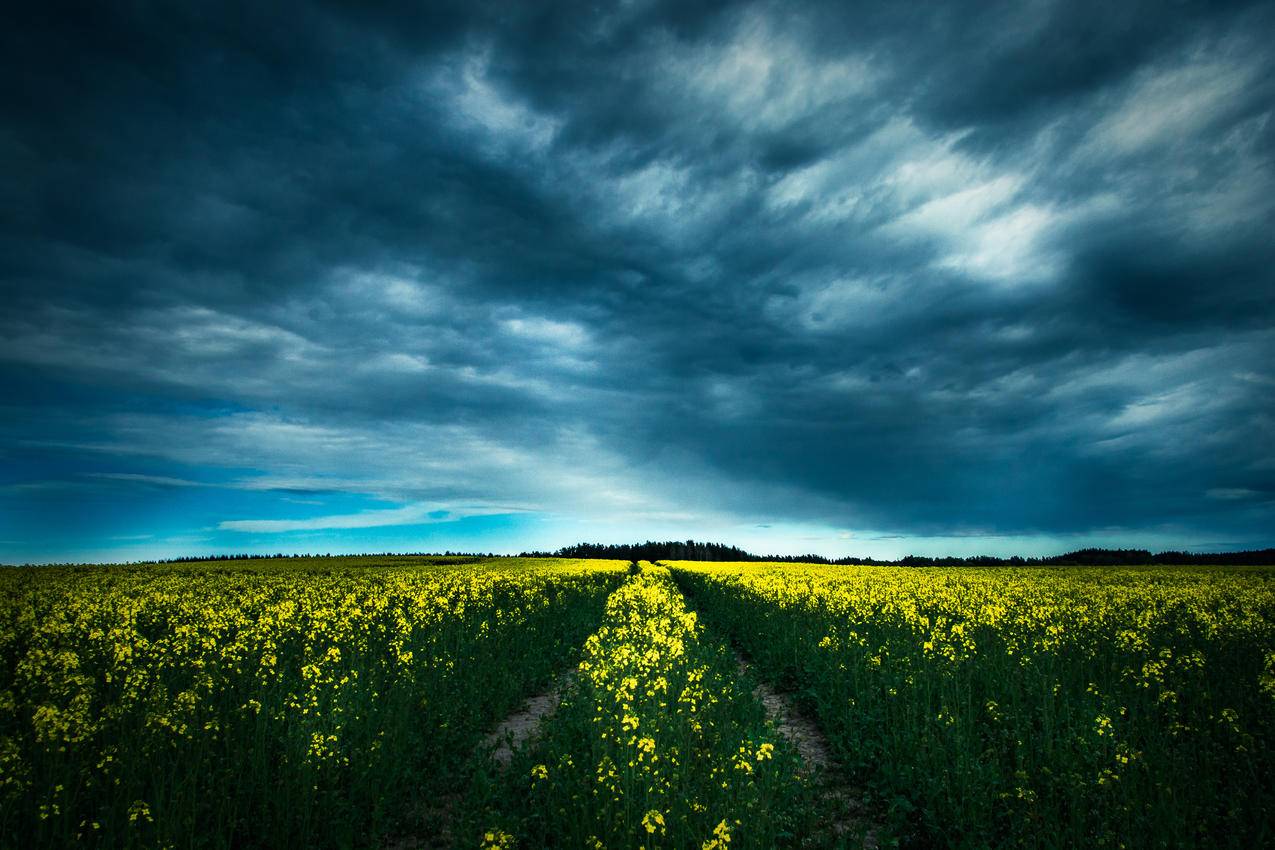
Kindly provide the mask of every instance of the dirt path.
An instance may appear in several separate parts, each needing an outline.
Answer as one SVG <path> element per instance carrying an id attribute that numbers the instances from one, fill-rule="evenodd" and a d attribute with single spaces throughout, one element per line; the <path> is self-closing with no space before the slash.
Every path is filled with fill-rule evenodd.
<path id="1" fill-rule="evenodd" d="M 510 764 L 515 750 L 535 735 L 544 719 L 556 709 L 560 702 L 562 694 L 574 678 L 575 674 L 573 670 L 561 675 L 548 690 L 527 698 L 521 707 L 506 718 L 482 741 L 485 747 L 496 746 L 491 757 L 503 771 Z"/>
<path id="2" fill-rule="evenodd" d="M 875 850 L 880 846 L 879 830 L 861 791 L 848 785 L 834 763 L 829 744 L 815 720 L 800 706 L 792 694 L 777 691 L 753 673 L 748 658 L 738 649 L 734 649 L 734 658 L 739 674 L 747 680 L 757 683 L 751 694 L 764 706 L 766 715 L 775 728 L 796 749 L 802 764 L 802 773 L 809 778 L 817 791 L 819 818 L 817 828 L 810 834 L 802 837 L 799 846 L 804 848 L 859 847 Z M 535 739 L 542 726 L 559 706 L 564 694 L 573 684 L 577 672 L 573 669 L 562 674 L 546 689 L 525 699 L 521 705 L 485 736 L 474 752 L 478 757 L 488 754 L 500 773 L 506 773 L 517 751 Z M 456 846 L 455 823 L 462 799 L 458 791 L 430 801 L 424 814 L 426 823 L 431 827 L 424 836 L 404 838 L 389 844 L 387 850 L 432 850 Z"/>
<path id="3" fill-rule="evenodd" d="M 560 675 L 547 690 L 529 697 L 484 738 L 475 751 L 476 755 L 492 748 L 491 758 L 502 772 L 508 768 L 515 750 L 535 736 L 541 724 L 560 704 L 562 694 L 576 676 L 573 669 Z M 453 791 L 436 797 L 424 803 L 420 811 L 420 819 L 424 826 L 417 834 L 397 836 L 386 843 L 386 850 L 438 850 L 455 847 L 454 824 L 457 809 L 463 801 L 460 791 Z"/>
<path id="4" fill-rule="evenodd" d="M 752 694 L 764 704 L 767 716 L 778 732 L 792 744 L 800 756 L 807 773 L 817 773 L 827 768 L 831 761 L 828 743 L 814 720 L 801 710 L 791 695 L 778 692 L 756 677 L 752 677 L 758 682 Z M 751 666 L 740 650 L 734 649 L 736 664 L 741 675 L 751 676 Z"/>
<path id="5" fill-rule="evenodd" d="M 819 833 L 805 837 L 803 845 L 813 847 L 826 846 L 853 836 L 860 836 L 864 850 L 875 850 L 879 847 L 878 828 L 864 802 L 864 795 L 844 781 L 834 767 L 828 742 L 814 719 L 801 708 L 791 694 L 779 692 L 751 673 L 751 665 L 739 649 L 735 647 L 734 654 L 739 673 L 758 682 L 753 693 L 763 704 L 768 718 L 779 733 L 793 745 L 802 761 L 805 773 L 816 781 L 823 808 L 829 813 Z"/>

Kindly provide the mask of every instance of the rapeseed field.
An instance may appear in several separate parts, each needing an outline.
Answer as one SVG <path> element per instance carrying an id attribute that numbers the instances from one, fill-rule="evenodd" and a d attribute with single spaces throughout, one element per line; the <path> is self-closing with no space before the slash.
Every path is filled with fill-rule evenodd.
<path id="1" fill-rule="evenodd" d="M 0 847 L 364 847 L 457 779 L 486 728 L 567 663 L 598 620 L 605 599 L 624 577 L 624 562 L 501 559 L 487 564 L 438 567 L 420 559 L 396 563 L 320 559 L 279 564 L 258 561 L 166 566 L 9 569 L 0 571 Z"/>
<path id="2" fill-rule="evenodd" d="M 1063 848 L 1257 847 L 1275 843 L 1275 585 L 1275 568 L 913 568 L 532 559 L 327 558 L 169 565 L 25 568 L 0 570 L 0 848 L 418 847 L 742 850 L 775 847 Z M 829 768 L 811 771 L 753 690 L 758 679 L 787 694 L 814 718 L 833 758 Z M 506 762 L 496 763 L 488 736 L 501 720 L 556 680 L 555 706 Z"/>
<path id="3" fill-rule="evenodd" d="M 647 565 L 609 598 L 601 627 L 585 641 L 576 683 L 534 747 L 512 766 L 510 778 L 481 811 L 491 825 L 481 833 L 486 848 L 562 846 L 596 848 L 765 848 L 792 841 L 805 813 L 795 755 L 765 719 L 761 705 L 740 685 L 734 662 L 721 639 L 709 636 L 664 569 Z"/>
<path id="4" fill-rule="evenodd" d="M 846 773 L 874 792 L 896 830 L 929 847 L 1257 847 L 1275 843 L 1275 570 L 1264 568 L 911 568 L 678 562 L 672 571 L 709 624 L 728 633 L 750 653 L 764 674 L 805 694 Z"/>

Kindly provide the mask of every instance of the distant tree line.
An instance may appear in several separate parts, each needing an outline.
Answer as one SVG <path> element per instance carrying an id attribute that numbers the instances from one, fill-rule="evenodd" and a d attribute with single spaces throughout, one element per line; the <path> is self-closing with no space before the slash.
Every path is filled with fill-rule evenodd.
<path id="1" fill-rule="evenodd" d="M 550 552 L 538 551 L 522 552 L 518 557 L 551 557 L 639 561 L 676 560 L 743 562 L 813 563 L 830 565 L 933 566 L 1124 566 L 1183 565 L 1264 566 L 1275 565 L 1275 548 L 1221 553 L 1192 553 L 1177 551 L 1151 552 L 1147 550 L 1087 548 L 1049 557 L 1001 557 L 985 555 L 965 557 L 934 557 L 906 556 L 895 560 L 853 556 L 831 559 L 815 554 L 793 555 L 757 555 L 732 545 L 687 540 L 622 544 L 580 543 Z M 450 559 L 439 564 L 461 564 L 483 559 L 502 557 L 493 553 L 448 551 L 441 553 L 414 552 L 408 553 L 313 554 L 231 554 L 177 557 L 136 563 L 174 564 L 251 560 L 337 558 L 385 558 L 426 557 Z"/>
<path id="2" fill-rule="evenodd" d="M 986 555 L 963 557 L 932 557 L 908 556 L 893 560 L 851 556 L 833 559 L 818 555 L 756 555 L 734 546 L 686 540 L 627 544 L 582 543 L 564 547 L 554 552 L 523 552 L 521 557 L 557 557 L 655 561 L 662 560 L 733 561 L 828 564 L 832 565 L 939 566 L 1091 566 L 1190 565 L 1275 565 L 1275 549 L 1217 553 L 1190 553 L 1178 551 L 1151 552 L 1143 549 L 1114 549 L 1088 548 L 1048 557 L 1001 557 Z"/>
<path id="3" fill-rule="evenodd" d="M 649 542 L 633 544 L 616 544 L 582 543 L 560 549 L 550 555 L 554 557 L 608 559 L 638 561 L 671 560 L 722 561 L 757 561 L 762 559 L 740 548 L 723 544 L 688 541 Z M 545 556 L 544 553 L 523 554 L 528 557 Z"/>
<path id="4" fill-rule="evenodd" d="M 448 551 L 441 553 L 416 552 L 404 553 L 371 553 L 337 554 L 328 553 L 318 554 L 290 554 L 284 553 L 262 554 L 227 554 L 196 556 L 182 556 L 166 559 L 160 559 L 134 562 L 140 564 L 176 564 L 235 561 L 291 559 L 366 558 L 393 558 L 414 557 L 449 558 L 453 560 L 439 563 L 440 565 L 461 564 L 483 559 L 489 559 L 500 557 L 492 553 L 469 553 Z"/>

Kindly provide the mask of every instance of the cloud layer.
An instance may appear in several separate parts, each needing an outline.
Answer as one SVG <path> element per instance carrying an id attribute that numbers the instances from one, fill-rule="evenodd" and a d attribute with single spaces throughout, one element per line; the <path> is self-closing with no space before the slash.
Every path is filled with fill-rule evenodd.
<path id="1" fill-rule="evenodd" d="M 872 554 L 915 550 L 924 540 L 973 538 L 991 552 L 1084 539 L 1268 546 L 1275 519 L 1275 82 L 1271 4 L 950 4 L 928 11 L 897 4 L 636 3 L 615 6 L 474 4 L 99 5 L 73 10 L 33 9 L 4 31 L 2 255 L 0 450 L 9 470 L 0 485 L 0 560 L 75 556 L 64 540 L 149 535 L 153 524 L 233 549 L 235 536 L 421 524 L 437 543 L 466 516 L 536 517 L 553 525 L 527 545 L 559 545 L 601 532 L 640 536 L 787 528 L 752 545 Z M 182 490 L 184 512 L 164 513 L 137 493 Z"/>

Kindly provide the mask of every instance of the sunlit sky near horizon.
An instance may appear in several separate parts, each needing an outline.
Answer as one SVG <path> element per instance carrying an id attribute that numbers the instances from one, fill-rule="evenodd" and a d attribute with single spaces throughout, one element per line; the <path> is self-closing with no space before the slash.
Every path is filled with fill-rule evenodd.
<path id="1" fill-rule="evenodd" d="M 1087 546 L 1220 550 L 1275 546 L 1275 3 L 379 3 L 289 2 L 277 4 L 105 3 L 70 11 L 43 4 L 14 12 L 3 34 L 0 290 L 0 563 L 133 560 L 230 552 L 519 551 L 578 543 L 697 538 L 779 555 L 1044 555 Z"/>

